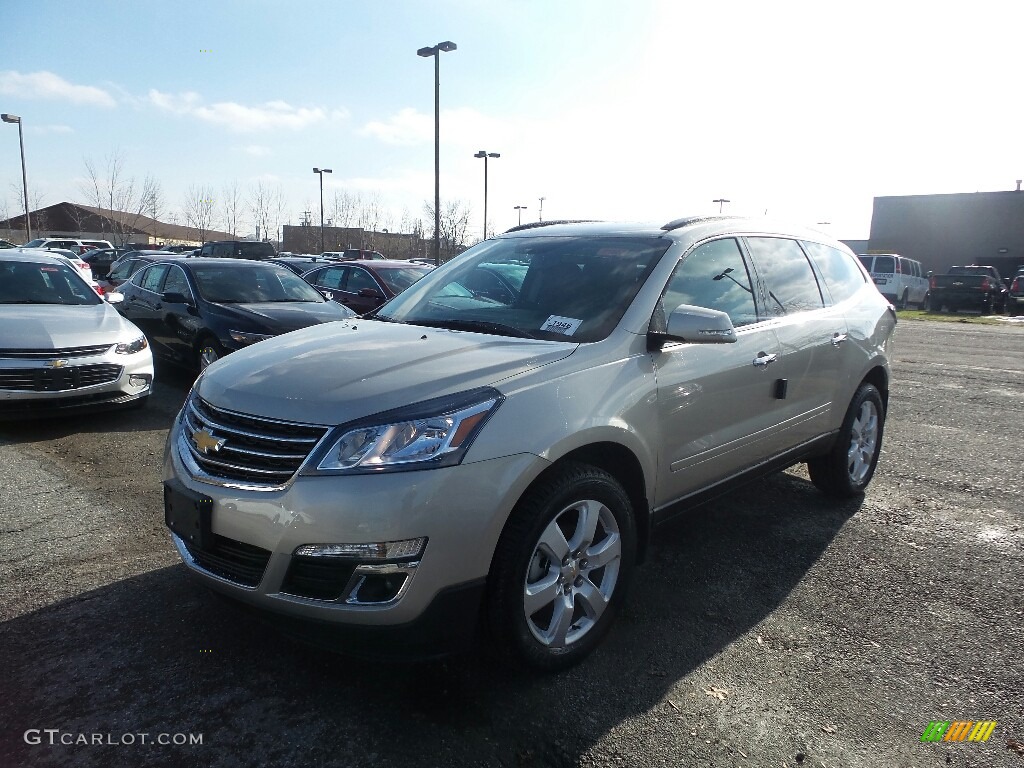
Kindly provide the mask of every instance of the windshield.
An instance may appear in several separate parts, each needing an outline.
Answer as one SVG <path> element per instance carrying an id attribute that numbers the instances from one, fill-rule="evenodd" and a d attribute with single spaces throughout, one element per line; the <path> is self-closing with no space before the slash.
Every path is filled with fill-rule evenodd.
<path id="1" fill-rule="evenodd" d="M 0 262 L 0 304 L 48 304 L 71 305 L 95 305 L 103 302 L 92 288 L 76 274 L 74 269 L 61 263 L 7 262 Z"/>
<path id="2" fill-rule="evenodd" d="M 547 237 L 490 239 L 434 271 L 380 309 L 376 318 L 391 321 L 528 338 L 590 342 L 605 338 L 618 323 L 648 275 L 668 247 L 667 240 L 644 237 Z"/>
<path id="3" fill-rule="evenodd" d="M 290 270 L 278 266 L 246 263 L 244 267 L 239 265 L 225 266 L 211 265 L 193 266 L 192 270 L 200 295 L 207 301 L 215 303 L 310 302 L 325 302 L 323 296 Z"/>

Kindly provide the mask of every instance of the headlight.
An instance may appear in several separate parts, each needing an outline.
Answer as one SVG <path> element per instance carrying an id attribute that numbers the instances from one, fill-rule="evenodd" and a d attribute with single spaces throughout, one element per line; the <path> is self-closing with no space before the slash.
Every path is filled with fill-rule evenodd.
<path id="1" fill-rule="evenodd" d="M 240 344 L 246 345 L 251 344 L 268 339 L 273 338 L 274 334 L 263 334 L 244 332 L 230 329 L 229 334 L 233 340 Z"/>
<path id="2" fill-rule="evenodd" d="M 128 343 L 118 343 L 114 351 L 118 354 L 134 354 L 145 350 L 148 346 L 148 342 L 145 336 L 141 336 Z"/>
<path id="3" fill-rule="evenodd" d="M 337 428 L 326 443 L 327 449 L 318 451 L 305 474 L 336 473 L 359 473 L 421 469 L 454 465 L 459 463 L 483 425 L 504 398 L 495 389 L 483 388 L 458 395 L 432 400 Z"/>

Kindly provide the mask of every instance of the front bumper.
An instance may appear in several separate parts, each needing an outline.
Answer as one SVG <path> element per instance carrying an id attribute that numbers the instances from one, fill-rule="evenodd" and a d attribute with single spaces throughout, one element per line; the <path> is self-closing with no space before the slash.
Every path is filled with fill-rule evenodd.
<path id="1" fill-rule="evenodd" d="M 547 461 L 528 453 L 437 469 L 367 475 L 297 476 L 281 491 L 241 490 L 196 480 L 179 455 L 176 423 L 169 437 L 164 470 L 165 485 L 210 498 L 208 548 L 200 548 L 172 532 L 172 538 L 187 568 L 209 587 L 249 606 L 300 622 L 363 629 L 370 634 L 439 623 L 431 616 L 445 615 L 443 635 L 452 639 L 475 630 L 477 610 L 451 611 L 452 593 L 462 595 L 454 602 L 461 606 L 478 604 L 497 540 L 512 508 L 531 480 L 547 466 Z M 312 558 L 295 554 L 299 547 L 312 544 L 367 544 L 422 539 L 427 541 L 420 555 L 388 561 L 333 557 Z M 353 602 L 350 586 L 358 581 L 358 570 L 382 566 L 401 576 L 398 592 L 379 602 Z"/>
<path id="2" fill-rule="evenodd" d="M 108 352 L 75 358 L 61 359 L 59 368 L 53 365 L 54 361 L 8 358 L 0 359 L 0 418 L 11 419 L 84 412 L 128 405 L 150 394 L 154 375 L 152 355 L 149 349 L 129 355 L 118 355 L 111 344 Z"/>

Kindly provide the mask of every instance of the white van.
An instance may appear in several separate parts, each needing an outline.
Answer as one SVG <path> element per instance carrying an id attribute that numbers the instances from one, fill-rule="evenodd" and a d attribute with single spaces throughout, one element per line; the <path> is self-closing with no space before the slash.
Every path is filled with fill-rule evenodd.
<path id="1" fill-rule="evenodd" d="M 906 309 L 910 304 L 920 308 L 924 308 L 928 287 L 928 280 L 920 262 L 895 254 L 863 254 L 858 257 L 884 297 L 901 309 Z"/>

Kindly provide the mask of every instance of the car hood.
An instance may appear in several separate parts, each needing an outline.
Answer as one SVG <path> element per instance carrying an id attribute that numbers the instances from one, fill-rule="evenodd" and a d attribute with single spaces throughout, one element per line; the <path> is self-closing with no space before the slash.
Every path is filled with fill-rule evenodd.
<path id="1" fill-rule="evenodd" d="M 569 356 L 578 346 L 574 343 L 513 338 L 366 320 L 352 320 L 318 326 L 264 341 L 221 359 L 204 373 L 197 386 L 200 395 L 216 407 L 288 421 L 334 425 L 417 402 L 492 384 Z"/>
<path id="2" fill-rule="evenodd" d="M 334 321 L 352 317 L 354 313 L 338 304 L 330 301 L 318 302 L 270 302 L 239 304 L 219 304 L 215 305 L 223 312 L 247 319 L 274 333 L 285 333 L 319 323 Z"/>
<path id="3" fill-rule="evenodd" d="M 46 304 L 24 305 L 0 304 L 0 321 L 3 331 L 0 348 L 13 349 L 39 349 L 64 348 L 115 343 L 129 335 L 141 335 L 137 328 L 119 315 L 113 306 L 105 302 L 95 305 L 78 305 L 74 306 Z"/>

